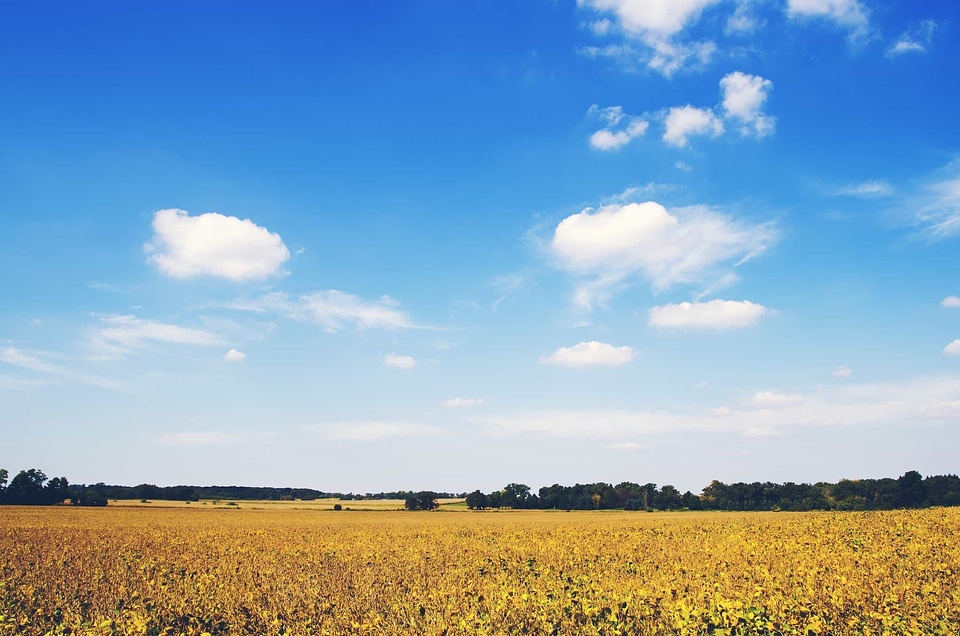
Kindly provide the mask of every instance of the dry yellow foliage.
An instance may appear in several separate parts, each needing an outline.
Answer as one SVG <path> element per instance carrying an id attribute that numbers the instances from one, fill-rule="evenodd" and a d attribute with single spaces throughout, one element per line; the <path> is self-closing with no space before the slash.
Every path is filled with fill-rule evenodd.
<path id="1" fill-rule="evenodd" d="M 960 626 L 960 509 L 858 513 L 685 513 L 441 512 L 435 513 L 218 510 L 206 509 L 92 509 L 0 508 L 0 635 L 15 634 L 584 634 L 891 634 L 959 634 Z"/>

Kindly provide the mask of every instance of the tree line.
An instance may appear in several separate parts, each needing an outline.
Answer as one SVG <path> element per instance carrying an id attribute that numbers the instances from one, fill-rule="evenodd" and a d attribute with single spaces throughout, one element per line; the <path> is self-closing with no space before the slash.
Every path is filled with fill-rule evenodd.
<path id="1" fill-rule="evenodd" d="M 689 491 L 681 493 L 675 486 L 624 482 L 614 485 L 603 483 L 546 486 L 533 493 L 529 485 L 509 483 L 503 489 L 488 493 L 477 490 L 468 494 L 426 491 L 396 491 L 362 495 L 330 493 L 312 489 L 232 486 L 159 486 L 148 484 L 129 486 L 70 484 L 64 476 L 50 479 L 39 469 L 22 470 L 8 482 L 9 472 L 0 468 L 0 505 L 46 505 L 68 503 L 91 506 L 107 505 L 107 499 L 120 499 L 197 501 L 201 499 L 270 500 L 337 498 L 344 500 L 375 499 L 401 499 L 408 510 L 432 510 L 438 507 L 437 499 L 463 496 L 469 509 L 480 510 L 494 508 L 576 510 L 721 510 L 738 511 L 877 510 L 960 505 L 960 479 L 957 475 L 923 476 L 918 471 L 910 471 L 898 478 L 847 480 L 810 484 L 760 482 L 727 484 L 714 480 L 697 495 Z"/>
<path id="2" fill-rule="evenodd" d="M 875 510 L 960 505 L 960 477 L 953 475 L 923 477 L 918 471 L 910 471 L 898 478 L 851 480 L 843 479 L 836 483 L 823 482 L 808 484 L 760 482 L 726 484 L 715 479 L 697 495 L 689 491 L 682 493 L 672 485 L 640 484 L 625 482 L 615 485 L 605 483 L 579 484 L 572 486 L 555 485 L 540 488 L 535 495 L 526 484 L 512 483 L 497 491 L 486 494 L 477 490 L 465 496 L 468 507 L 475 510 L 491 508 L 583 510 L 621 509 L 628 510 L 711 510 L 744 511 Z"/>
<path id="3" fill-rule="evenodd" d="M 65 477 L 57 477 L 50 479 L 41 471 L 37 469 L 22 470 L 8 482 L 9 472 L 5 469 L 0 469 L 0 504 L 13 505 L 43 505 L 62 504 L 67 502 L 77 505 L 106 505 L 106 499 L 93 499 L 75 495 L 71 492 L 69 483 Z"/>

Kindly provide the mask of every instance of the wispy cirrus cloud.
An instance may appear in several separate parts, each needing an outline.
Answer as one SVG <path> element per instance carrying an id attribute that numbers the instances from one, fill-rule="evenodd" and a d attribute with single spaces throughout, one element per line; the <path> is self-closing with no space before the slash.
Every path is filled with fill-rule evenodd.
<path id="1" fill-rule="evenodd" d="M 75 370 L 63 364 L 59 361 L 55 361 L 58 357 L 51 353 L 31 350 L 26 350 L 11 346 L 0 347 L 0 362 L 37 373 L 46 377 L 42 380 L 26 379 L 14 379 L 21 382 L 13 382 L 9 385 L 23 388 L 31 385 L 35 387 L 60 382 L 77 383 L 116 391 L 129 392 L 130 388 L 127 383 L 121 380 Z"/>
<path id="2" fill-rule="evenodd" d="M 88 343 L 92 351 L 91 357 L 97 359 L 120 358 L 144 351 L 154 350 L 161 345 L 180 345 L 210 347 L 225 347 L 230 343 L 219 334 L 207 330 L 140 318 L 132 315 L 102 317 L 100 326 L 90 335 Z"/>
<path id="3" fill-rule="evenodd" d="M 924 183 L 916 194 L 908 198 L 908 209 L 912 209 L 915 221 L 930 238 L 941 239 L 953 237 L 960 234 L 960 160 L 955 160 L 937 172 Z"/>
<path id="4" fill-rule="evenodd" d="M 450 399 L 441 402 L 441 406 L 448 408 L 461 408 L 479 406 L 483 404 L 485 400 L 478 398 L 469 398 L 458 397 Z"/>
<path id="5" fill-rule="evenodd" d="M 262 443 L 266 440 L 278 437 L 277 433 L 250 431 L 181 431 L 161 434 L 156 438 L 156 442 L 161 446 L 192 447 L 227 446 Z"/>
<path id="6" fill-rule="evenodd" d="M 894 194 L 894 189 L 888 181 L 881 179 L 875 179 L 851 184 L 835 190 L 832 194 L 843 196 L 849 196 L 868 199 L 877 198 L 888 197 Z"/>
<path id="7" fill-rule="evenodd" d="M 408 313 L 401 309 L 398 301 L 386 295 L 374 300 L 364 299 L 358 296 L 337 290 L 324 290 L 296 296 L 280 292 L 271 293 L 252 299 L 238 299 L 222 304 L 224 308 L 242 311 L 276 314 L 294 320 L 318 324 L 331 334 L 350 325 L 358 330 L 371 329 L 429 329 L 433 328 L 414 323 Z"/>
<path id="8" fill-rule="evenodd" d="M 796 427 L 817 426 L 876 426 L 883 425 L 916 426 L 918 422 L 959 423 L 960 416 L 960 375 L 916 378 L 898 382 L 852 385 L 845 385 L 839 388 L 817 388 L 803 395 L 760 392 L 746 403 L 701 410 L 621 410 L 617 409 L 575 410 L 529 410 L 471 417 L 468 421 L 488 428 L 493 435 L 540 435 L 565 438 L 621 440 L 677 432 L 697 432 L 754 436 L 771 435 Z"/>
<path id="9" fill-rule="evenodd" d="M 395 368 L 405 370 L 413 369 L 418 366 L 418 361 L 414 358 L 408 355 L 386 354 L 382 358 L 384 365 Z"/>
<path id="10" fill-rule="evenodd" d="M 893 58 L 910 53 L 926 53 L 932 42 L 933 35 L 939 25 L 933 20 L 928 19 L 922 21 L 914 27 L 909 29 L 899 36 L 899 38 L 888 47 L 886 54 L 887 58 Z"/>
<path id="11" fill-rule="evenodd" d="M 309 426 L 305 430 L 319 433 L 333 440 L 352 442 L 372 442 L 384 439 L 400 437 L 421 436 L 436 432 L 437 428 L 414 422 L 370 421 L 346 421 L 325 423 Z"/>

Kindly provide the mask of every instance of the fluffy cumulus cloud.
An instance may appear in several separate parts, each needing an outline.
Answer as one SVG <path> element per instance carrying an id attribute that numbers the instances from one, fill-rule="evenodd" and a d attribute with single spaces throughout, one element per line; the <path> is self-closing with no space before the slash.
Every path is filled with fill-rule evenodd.
<path id="1" fill-rule="evenodd" d="M 801 397 L 790 395 L 778 398 L 762 397 L 759 404 L 733 405 L 699 411 L 639 410 L 534 410 L 471 417 L 470 422 L 489 427 L 491 433 L 505 435 L 527 434 L 582 439 L 607 439 L 613 441 L 674 432 L 728 433 L 749 436 L 768 436 L 792 427 L 811 426 L 861 426 L 884 425 L 914 426 L 921 421 L 945 423 L 956 423 L 960 417 L 960 376 L 924 377 L 901 382 L 844 386 L 839 388 L 820 388 Z"/>
<path id="2" fill-rule="evenodd" d="M 596 210 L 589 208 L 563 219 L 555 229 L 549 249 L 557 264 L 566 271 L 588 279 L 577 291 L 575 299 L 584 309 L 603 301 L 617 288 L 635 276 L 641 277 L 659 291 L 679 283 L 696 283 L 710 276 L 722 263 L 740 264 L 762 253 L 777 240 L 777 232 L 772 225 L 744 223 L 704 207 L 686 208 L 670 211 L 657 202 L 606 205 Z"/>
<path id="3" fill-rule="evenodd" d="M 133 353 L 153 349 L 160 345 L 181 345 L 215 347 L 227 345 L 227 340 L 217 333 L 206 330 L 139 318 L 132 315 L 121 315 L 102 318 L 100 327 L 90 336 L 89 343 L 93 349 L 93 358 L 103 358 L 124 357 Z"/>
<path id="4" fill-rule="evenodd" d="M 951 341 L 944 349 L 943 352 L 946 355 L 956 356 L 960 356 L 960 339 Z"/>
<path id="5" fill-rule="evenodd" d="M 718 137 L 726 131 L 726 121 L 742 135 L 759 138 L 774 134 L 776 119 L 763 111 L 773 85 L 769 79 L 736 71 L 725 75 L 720 81 L 721 104 L 715 108 L 697 107 L 690 105 L 668 108 L 663 116 L 664 130 L 662 138 L 665 143 L 680 148 L 688 146 L 691 138 L 697 136 Z"/>
<path id="6" fill-rule="evenodd" d="M 616 346 L 595 341 L 583 342 L 571 347 L 561 347 L 551 354 L 547 356 L 540 357 L 539 362 L 543 364 L 576 368 L 587 367 L 617 367 L 627 364 L 636 357 L 638 351 L 628 346 Z"/>
<path id="7" fill-rule="evenodd" d="M 669 76 L 693 62 L 706 62 L 716 47 L 712 41 L 689 42 L 684 40 L 681 35 L 686 28 L 698 22 L 704 9 L 722 0 L 578 0 L 578 5 L 601 16 L 594 23 L 594 34 L 606 35 L 615 30 L 623 34 L 632 43 L 637 44 L 642 48 L 634 53 L 631 47 L 626 47 L 632 57 L 639 60 L 649 68 Z M 587 52 L 604 54 L 619 57 L 623 55 L 623 46 L 603 49 L 592 48 Z"/>
<path id="8" fill-rule="evenodd" d="M 662 139 L 665 143 L 679 147 L 684 147 L 688 145 L 688 139 L 693 136 L 705 136 L 716 137 L 724 133 L 724 125 L 721 119 L 710 109 L 697 108 L 689 105 L 678 107 L 673 107 L 668 110 L 664 122 L 665 128 Z"/>
<path id="9" fill-rule="evenodd" d="M 720 85 L 723 98 L 722 105 L 725 117 L 740 122 L 740 132 L 745 136 L 763 137 L 772 134 L 775 128 L 775 119 L 763 113 L 763 107 L 773 86 L 771 81 L 759 76 L 746 74 L 738 71 L 726 75 L 721 80 Z"/>
<path id="10" fill-rule="evenodd" d="M 441 406 L 449 408 L 462 408 L 482 405 L 485 400 L 478 398 L 469 398 L 457 397 L 441 402 Z"/>
<path id="11" fill-rule="evenodd" d="M 405 370 L 409 370 L 414 368 L 418 365 L 418 361 L 414 358 L 410 356 L 391 354 L 385 354 L 382 359 L 384 365 L 395 368 Z"/>
<path id="12" fill-rule="evenodd" d="M 716 299 L 706 302 L 685 302 L 654 307 L 648 310 L 648 324 L 656 328 L 693 329 L 709 329 L 722 330 L 755 326 L 761 318 L 771 313 L 770 309 L 762 305 L 748 301 L 733 301 Z"/>
<path id="13" fill-rule="evenodd" d="M 941 301 L 941 305 L 946 308 L 960 308 L 960 297 L 956 296 L 948 296 Z"/>
<path id="14" fill-rule="evenodd" d="M 606 126 L 591 135 L 590 144 L 594 149 L 605 151 L 618 150 L 635 138 L 643 135 L 649 126 L 648 122 L 639 117 L 628 116 L 624 114 L 621 106 L 616 106 L 601 108 L 597 105 L 592 105 L 588 111 L 588 115 L 601 120 Z"/>
<path id="15" fill-rule="evenodd" d="M 223 357 L 224 361 L 232 363 L 239 363 L 243 362 L 246 358 L 246 354 L 236 349 L 231 349 L 225 353 Z"/>
<path id="16" fill-rule="evenodd" d="M 294 297 L 284 293 L 270 293 L 255 299 L 238 299 L 225 304 L 227 309 L 265 313 L 275 313 L 297 321 L 317 323 L 329 332 L 336 332 L 349 324 L 359 330 L 368 329 L 408 329 L 417 327 L 406 312 L 399 308 L 399 302 L 387 295 L 375 300 L 366 300 L 352 294 L 336 290 L 325 290 Z"/>
<path id="17" fill-rule="evenodd" d="M 835 368 L 831 375 L 838 378 L 848 378 L 853 374 L 853 370 L 849 367 L 844 365 L 842 365 Z"/>
<path id="18" fill-rule="evenodd" d="M 201 276 L 219 277 L 238 282 L 266 279 L 283 273 L 282 266 L 291 257 L 279 234 L 273 233 L 249 220 L 215 213 L 192 216 L 186 211 L 178 209 L 165 209 L 155 213 L 152 225 L 155 236 L 144 247 L 150 263 L 157 267 L 161 273 L 174 278 L 185 279 Z"/>
<path id="19" fill-rule="evenodd" d="M 923 53 L 927 51 L 932 41 L 933 35 L 938 26 L 936 22 L 932 20 L 924 20 L 917 26 L 904 32 L 894 43 L 889 46 L 886 53 L 887 57 L 892 58 L 909 53 Z"/>
<path id="20" fill-rule="evenodd" d="M 866 8 L 857 0 L 787 0 L 787 16 L 793 19 L 808 19 L 812 18 L 828 20 L 849 31 L 851 40 L 860 38 L 866 35 L 869 29 L 869 14 Z"/>
<path id="21" fill-rule="evenodd" d="M 434 428 L 420 423 L 377 421 L 362 421 L 358 422 L 338 422 L 322 424 L 307 428 L 335 440 L 358 442 L 370 442 L 390 438 L 425 435 L 434 432 Z"/>

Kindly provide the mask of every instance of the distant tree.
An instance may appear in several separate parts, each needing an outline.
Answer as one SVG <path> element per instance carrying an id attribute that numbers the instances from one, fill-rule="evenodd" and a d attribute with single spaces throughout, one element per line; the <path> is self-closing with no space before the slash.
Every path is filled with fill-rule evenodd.
<path id="1" fill-rule="evenodd" d="M 500 502 L 502 507 L 515 508 L 525 508 L 530 495 L 530 487 L 524 484 L 511 483 L 503 488 Z"/>
<path id="2" fill-rule="evenodd" d="M 474 510 L 481 510 L 489 507 L 489 497 L 477 489 L 475 491 L 466 495 L 465 500 L 469 509 Z"/>
<path id="3" fill-rule="evenodd" d="M 66 499 L 70 498 L 69 484 L 65 477 L 50 479 L 44 487 L 44 498 L 48 503 L 57 504 L 62 504 Z"/>
<path id="4" fill-rule="evenodd" d="M 8 471 L 5 469 L 0 469 L 0 504 L 6 503 L 6 497 L 5 499 L 7 480 L 8 482 Z"/>
<path id="5" fill-rule="evenodd" d="M 918 471 L 909 471 L 897 480 L 898 491 L 897 504 L 903 507 L 910 508 L 922 506 L 926 499 L 926 491 L 922 477 Z"/>
<path id="6" fill-rule="evenodd" d="M 498 509 L 502 507 L 502 495 L 501 491 L 494 491 L 487 496 L 489 508 L 493 508 Z"/>
<path id="7" fill-rule="evenodd" d="M 637 511 L 645 509 L 642 499 L 638 498 L 633 498 L 627 500 L 624 504 L 623 508 L 627 511 Z"/>
<path id="8" fill-rule="evenodd" d="M 960 478 L 956 475 L 946 475 L 928 477 L 923 481 L 927 496 L 926 503 L 933 506 L 949 506 L 960 505 Z"/>
<path id="9" fill-rule="evenodd" d="M 701 510 L 701 504 L 700 497 L 687 490 L 681 497 L 681 503 L 682 507 L 692 510 Z"/>
<path id="10" fill-rule="evenodd" d="M 433 510 L 439 507 L 437 500 L 438 493 L 430 491 L 423 491 L 409 495 L 405 500 L 405 509 L 414 511 L 419 510 L 424 511 Z"/>
<path id="11" fill-rule="evenodd" d="M 30 469 L 25 471 L 20 471 L 11 481 L 5 492 L 7 503 L 18 505 L 40 505 L 48 503 L 44 496 L 44 488 L 47 478 L 43 472 L 37 469 Z"/>
<path id="12" fill-rule="evenodd" d="M 675 509 L 681 507 L 682 503 L 682 497 L 680 492 L 672 485 L 664 485 L 660 490 L 656 498 L 655 507 L 667 510 Z"/>

